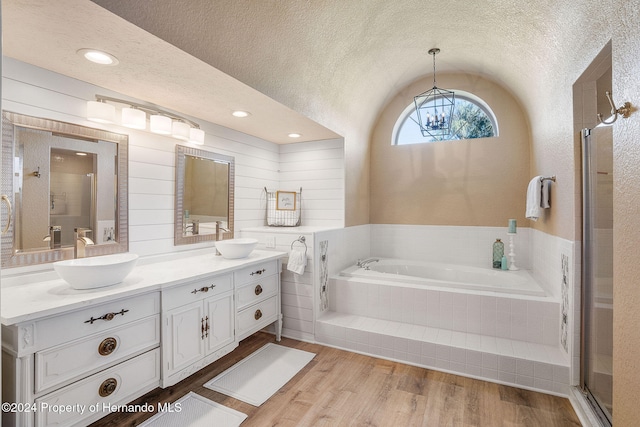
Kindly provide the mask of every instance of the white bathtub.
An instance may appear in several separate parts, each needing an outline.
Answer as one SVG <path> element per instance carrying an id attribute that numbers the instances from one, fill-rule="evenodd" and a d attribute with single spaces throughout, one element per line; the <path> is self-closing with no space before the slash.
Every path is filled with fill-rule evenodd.
<path id="1" fill-rule="evenodd" d="M 505 293 L 535 296 L 545 296 L 545 292 L 531 275 L 526 270 L 512 271 L 505 271 L 496 269 L 472 267 L 459 265 L 395 259 L 373 258 L 379 261 L 368 263 L 368 269 L 355 266 L 346 269 L 340 273 L 341 276 L 356 277 L 423 286 L 433 286 L 451 288 Z"/>

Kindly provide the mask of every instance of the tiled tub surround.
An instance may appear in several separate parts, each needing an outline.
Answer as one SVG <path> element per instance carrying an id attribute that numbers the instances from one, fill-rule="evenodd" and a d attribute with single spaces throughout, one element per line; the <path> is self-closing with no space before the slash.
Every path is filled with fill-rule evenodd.
<path id="1" fill-rule="evenodd" d="M 562 395 L 567 395 L 569 380 L 569 361 L 558 345 L 559 317 L 559 301 L 550 298 L 445 289 L 417 289 L 413 287 L 369 280 L 333 277 L 329 289 L 331 311 L 324 314 L 316 323 L 316 340 L 329 345 L 427 367 Z"/>
<path id="2" fill-rule="evenodd" d="M 527 269 L 545 291 L 546 297 L 538 297 L 489 292 L 437 288 L 421 289 L 384 282 L 339 277 L 335 271 L 329 284 L 330 310 L 318 316 L 315 338 L 318 342 L 355 351 L 426 367 L 560 395 L 567 395 L 574 376 L 570 374 L 570 361 L 576 361 L 575 349 L 570 347 L 568 355 L 560 345 L 560 316 L 562 271 L 561 254 L 568 254 L 573 259 L 573 243 L 524 227 L 519 228 L 516 243 L 517 263 L 520 268 Z M 473 266 L 486 266 L 491 260 L 491 244 L 498 236 L 507 242 L 506 227 L 470 227 L 387 225 L 369 225 L 370 255 L 461 264 Z M 569 319 L 569 333 L 575 335 L 573 320 Z M 573 280 L 569 280 L 570 295 L 574 294 Z M 573 265 L 570 275 L 576 270 Z"/>

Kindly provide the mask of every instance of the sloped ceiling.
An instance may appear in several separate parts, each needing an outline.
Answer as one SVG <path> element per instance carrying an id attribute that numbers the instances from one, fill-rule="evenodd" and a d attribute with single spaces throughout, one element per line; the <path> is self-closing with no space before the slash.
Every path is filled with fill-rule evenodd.
<path id="1" fill-rule="evenodd" d="M 552 65 L 570 45 L 562 39 L 576 36 L 565 24 L 590 0 L 523 2 L 519 0 L 452 1 L 416 0 L 263 0 L 167 0 L 145 1 L 115 0 L 4 0 L 2 4 L 4 49 L 6 55 L 175 110 L 279 143 L 292 142 L 282 135 L 296 130 L 304 135 L 304 140 L 333 138 L 343 133 L 337 115 L 370 129 L 383 105 L 399 90 L 420 77 L 432 73 L 432 60 L 427 51 L 434 46 L 443 50 L 437 58 L 437 72 L 456 71 L 484 74 L 511 90 L 531 115 L 535 105 L 530 103 L 542 83 L 551 79 Z M 120 58 L 120 66 L 97 70 L 92 64 L 84 64 L 75 51 L 84 47 L 103 48 Z M 252 119 L 240 122 L 228 114 L 235 108 L 252 111 Z"/>

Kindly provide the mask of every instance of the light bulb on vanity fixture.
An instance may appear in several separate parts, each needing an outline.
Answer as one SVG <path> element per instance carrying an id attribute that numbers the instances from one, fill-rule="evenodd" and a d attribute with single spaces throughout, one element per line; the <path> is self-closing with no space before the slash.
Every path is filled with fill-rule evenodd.
<path id="1" fill-rule="evenodd" d="M 190 127 L 187 123 L 180 121 L 174 121 L 172 125 L 172 136 L 177 139 L 184 140 L 189 140 L 189 135 Z"/>
<path id="2" fill-rule="evenodd" d="M 195 144 L 204 145 L 205 133 L 198 124 L 186 118 L 151 105 L 143 104 L 100 95 L 96 95 L 96 101 L 87 101 L 87 119 L 100 123 L 117 123 L 115 117 L 116 108 L 113 104 L 122 104 L 120 125 L 134 129 L 147 130 L 147 114 L 149 114 L 149 131 L 161 135 L 170 135 L 175 138 Z"/>
<path id="3" fill-rule="evenodd" d="M 123 108 L 121 112 L 121 124 L 126 127 L 134 129 L 142 130 L 146 128 L 146 113 L 132 106 L 133 107 Z"/>
<path id="4" fill-rule="evenodd" d="M 154 133 L 160 134 L 167 135 L 171 134 L 172 126 L 172 121 L 170 117 L 159 114 L 154 114 L 150 116 L 150 131 Z"/>
<path id="5" fill-rule="evenodd" d="M 194 143 L 192 144 L 204 145 L 205 132 L 202 130 L 198 128 L 190 128 L 189 135 L 189 142 Z"/>
<path id="6" fill-rule="evenodd" d="M 87 106 L 87 119 L 99 123 L 115 123 L 116 111 L 115 106 L 114 106 L 103 101 L 88 101 Z"/>

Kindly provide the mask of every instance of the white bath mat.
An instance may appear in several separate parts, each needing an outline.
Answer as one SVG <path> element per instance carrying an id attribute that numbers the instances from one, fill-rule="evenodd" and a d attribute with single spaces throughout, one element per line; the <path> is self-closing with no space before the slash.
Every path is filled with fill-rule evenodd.
<path id="1" fill-rule="evenodd" d="M 219 392 L 243 401 L 255 406 L 259 406 L 263 403 L 283 386 L 314 358 L 316 354 L 275 344 L 269 343 L 206 383 L 205 387 Z"/>
<path id="2" fill-rule="evenodd" d="M 247 415 L 230 408 L 224 406 L 205 398 L 193 392 L 191 392 L 172 403 L 165 412 L 160 412 L 139 425 L 141 427 L 173 427 L 177 426 L 192 427 L 238 427 L 247 417 Z"/>

